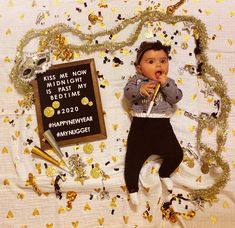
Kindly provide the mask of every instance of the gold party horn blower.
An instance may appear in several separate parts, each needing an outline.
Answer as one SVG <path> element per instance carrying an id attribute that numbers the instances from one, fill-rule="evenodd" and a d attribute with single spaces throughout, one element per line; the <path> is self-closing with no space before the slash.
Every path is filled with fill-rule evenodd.
<path id="1" fill-rule="evenodd" d="M 44 151 L 39 148 L 40 147 L 34 146 L 31 151 L 31 153 L 38 156 L 51 163 L 58 167 L 67 172 L 70 172 L 64 168 L 59 161 L 55 159 Z"/>
<path id="2" fill-rule="evenodd" d="M 47 141 L 52 147 L 54 150 L 54 151 L 58 156 L 67 168 L 69 169 L 68 165 L 66 163 L 63 159 L 64 155 L 61 151 L 52 133 L 50 129 L 46 130 L 43 134 L 43 135 Z"/>

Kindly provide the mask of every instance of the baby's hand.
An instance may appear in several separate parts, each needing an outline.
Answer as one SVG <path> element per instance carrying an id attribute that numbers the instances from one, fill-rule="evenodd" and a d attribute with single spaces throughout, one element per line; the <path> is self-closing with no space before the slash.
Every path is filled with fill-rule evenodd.
<path id="1" fill-rule="evenodd" d="M 152 93 L 153 92 L 156 85 L 157 84 L 153 82 L 149 82 L 147 83 L 142 85 L 140 89 L 140 92 L 142 96 L 149 97 Z"/>
<path id="2" fill-rule="evenodd" d="M 166 83 L 168 77 L 167 76 L 164 72 L 160 75 L 159 75 L 157 79 L 158 83 L 160 83 L 162 85 Z"/>

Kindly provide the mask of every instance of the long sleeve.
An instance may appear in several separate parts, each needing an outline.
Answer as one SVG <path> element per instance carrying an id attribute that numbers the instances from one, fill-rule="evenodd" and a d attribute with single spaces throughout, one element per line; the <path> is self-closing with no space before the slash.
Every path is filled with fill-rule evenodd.
<path id="1" fill-rule="evenodd" d="M 126 85 L 124 89 L 124 94 L 129 100 L 133 102 L 140 99 L 142 97 L 140 93 L 140 88 L 141 86 L 144 82 L 139 78 L 135 76 L 131 77 L 133 78 L 130 78 Z"/>
<path id="2" fill-rule="evenodd" d="M 178 88 L 174 80 L 170 78 L 168 78 L 168 80 L 162 87 L 161 85 L 161 90 L 163 94 L 166 101 L 173 105 L 174 104 L 175 104 L 181 100 L 183 95 L 182 91 Z"/>

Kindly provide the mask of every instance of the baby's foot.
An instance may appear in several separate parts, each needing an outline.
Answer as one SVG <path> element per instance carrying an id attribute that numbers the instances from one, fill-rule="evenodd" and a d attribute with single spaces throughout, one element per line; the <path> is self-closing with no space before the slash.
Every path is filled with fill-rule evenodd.
<path id="1" fill-rule="evenodd" d="M 166 187 L 169 193 L 172 193 L 173 189 L 173 183 L 171 179 L 167 177 L 168 178 L 160 178 L 163 183 Z"/>
<path id="2" fill-rule="evenodd" d="M 132 204 L 137 206 L 138 205 L 139 205 L 138 193 L 136 192 L 128 194 L 130 195 L 130 199 Z"/>

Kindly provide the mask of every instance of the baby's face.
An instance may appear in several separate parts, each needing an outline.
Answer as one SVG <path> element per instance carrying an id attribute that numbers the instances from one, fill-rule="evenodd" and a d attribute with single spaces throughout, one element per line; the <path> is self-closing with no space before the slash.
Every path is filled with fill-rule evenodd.
<path id="1" fill-rule="evenodd" d="M 162 50 L 149 50 L 145 52 L 139 64 L 139 65 L 136 66 L 137 72 L 152 80 L 156 81 L 161 74 L 168 74 L 169 66 L 168 57 L 166 53 Z"/>

